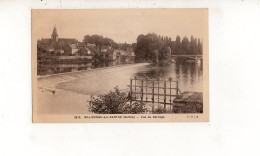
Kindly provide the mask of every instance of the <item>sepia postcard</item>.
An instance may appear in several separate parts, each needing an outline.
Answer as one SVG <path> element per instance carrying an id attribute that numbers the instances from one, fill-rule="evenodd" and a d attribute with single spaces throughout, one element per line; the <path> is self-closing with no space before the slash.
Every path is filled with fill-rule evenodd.
<path id="1" fill-rule="evenodd" d="M 85 123 L 118 122 L 209 122 L 209 40 L 208 9 L 204 8 L 194 9 L 118 9 L 54 10 L 32 9 L 32 81 L 33 123 Z"/>

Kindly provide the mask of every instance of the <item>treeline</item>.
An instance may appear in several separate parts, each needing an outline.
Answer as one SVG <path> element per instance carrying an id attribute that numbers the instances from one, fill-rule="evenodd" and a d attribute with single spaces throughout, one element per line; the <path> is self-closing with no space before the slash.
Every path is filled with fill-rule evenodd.
<path id="1" fill-rule="evenodd" d="M 155 61 L 155 59 L 164 60 L 168 58 L 170 53 L 170 55 L 202 55 L 203 53 L 203 46 L 200 40 L 191 36 L 190 41 L 186 36 L 181 39 L 179 35 L 177 36 L 175 41 L 172 41 L 171 37 L 163 36 L 158 35 L 154 33 L 150 33 L 146 35 L 140 34 L 137 38 L 137 42 L 135 46 L 133 43 L 135 54 L 137 59 L 142 60 L 150 61 Z M 158 59 L 156 53 L 158 50 Z"/>
<path id="2" fill-rule="evenodd" d="M 178 35 L 173 43 L 172 48 L 172 54 L 179 55 L 202 55 L 203 53 L 203 45 L 200 39 L 194 38 L 195 37 L 191 36 L 190 41 L 186 36 L 181 39 L 179 35 Z"/>
<path id="3" fill-rule="evenodd" d="M 202 55 L 203 53 L 203 44 L 200 39 L 194 38 L 192 35 L 189 40 L 186 36 L 182 38 L 178 35 L 175 40 L 176 41 L 172 41 L 171 37 L 165 36 L 161 36 L 154 33 L 150 33 L 146 35 L 140 34 L 137 38 L 137 43 L 129 44 L 125 43 L 121 44 L 122 43 L 116 43 L 113 39 L 105 37 L 101 35 L 88 35 L 84 36 L 84 42 L 94 44 L 97 46 L 110 46 L 114 49 L 118 49 L 125 50 L 129 47 L 135 49 L 136 55 L 140 56 L 141 57 L 147 57 L 151 60 L 152 54 L 150 52 L 154 50 L 160 50 L 164 45 L 164 47 L 168 47 L 168 45 L 171 49 L 171 54 L 174 55 Z M 143 55 L 139 53 L 144 53 Z"/>
<path id="4" fill-rule="evenodd" d="M 105 37 L 104 37 L 101 35 L 87 35 L 85 36 L 84 37 L 83 42 L 93 44 L 95 44 L 97 47 L 108 46 L 112 47 L 114 49 L 118 49 L 126 51 L 128 47 L 129 48 L 134 48 L 136 44 L 136 43 L 131 44 L 125 43 L 116 43 L 113 39 Z"/>
<path id="5" fill-rule="evenodd" d="M 86 43 L 95 44 L 95 45 L 100 47 L 105 46 L 110 46 L 114 49 L 118 49 L 119 48 L 119 44 L 117 43 L 112 39 L 104 37 L 100 35 L 85 35 L 83 41 Z"/>

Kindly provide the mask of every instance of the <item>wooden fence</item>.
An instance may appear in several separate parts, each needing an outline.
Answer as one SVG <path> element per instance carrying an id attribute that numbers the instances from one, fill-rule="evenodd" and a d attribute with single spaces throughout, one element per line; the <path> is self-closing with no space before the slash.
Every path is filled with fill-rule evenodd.
<path id="1" fill-rule="evenodd" d="M 166 105 L 170 105 L 170 110 L 173 101 L 179 94 L 178 81 L 173 81 L 170 77 L 168 81 L 159 80 L 141 79 L 133 78 L 135 79 L 130 79 L 130 96 L 131 102 L 134 101 L 140 101 L 153 104 L 155 103 L 162 104 L 164 105 L 164 108 L 166 108 Z"/>

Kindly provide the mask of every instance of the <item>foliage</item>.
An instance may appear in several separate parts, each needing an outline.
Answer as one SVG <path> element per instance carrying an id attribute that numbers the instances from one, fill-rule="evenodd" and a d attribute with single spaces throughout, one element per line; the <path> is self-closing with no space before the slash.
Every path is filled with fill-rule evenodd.
<path id="1" fill-rule="evenodd" d="M 134 49 L 136 57 L 137 58 L 140 60 L 152 61 L 154 62 L 158 61 L 157 58 L 157 54 L 159 51 L 158 58 L 160 60 L 162 60 L 166 58 L 167 51 L 165 51 L 168 46 L 169 46 L 168 43 L 170 43 L 170 39 L 169 38 L 165 38 L 158 36 L 157 35 L 153 33 L 148 33 L 150 34 L 144 35 L 142 34 L 137 37 L 137 41 L 135 49 Z"/>
<path id="2" fill-rule="evenodd" d="M 203 46 L 200 40 L 201 39 L 193 38 L 195 37 L 191 36 L 190 40 L 185 36 L 181 41 L 181 39 L 179 35 L 176 38 L 176 39 L 173 46 L 171 47 L 172 49 L 172 54 L 177 55 L 202 55 L 203 53 Z"/>
<path id="3" fill-rule="evenodd" d="M 169 55 L 171 55 L 171 48 L 168 46 L 163 46 L 159 51 L 158 57 L 159 61 L 166 60 L 170 59 Z"/>
<path id="4" fill-rule="evenodd" d="M 96 98 L 92 96 L 91 99 L 90 103 L 90 107 L 89 107 L 91 112 L 101 114 L 138 114 L 143 113 L 145 112 L 145 108 L 143 103 L 139 102 L 133 102 L 131 105 L 130 102 L 129 97 L 127 96 L 125 92 L 121 92 L 118 88 L 119 87 L 115 87 L 114 90 L 115 91 L 110 91 L 110 92 L 104 95 L 101 95 Z"/>
<path id="5" fill-rule="evenodd" d="M 168 59 L 170 54 L 171 55 L 202 55 L 203 51 L 203 46 L 199 38 L 197 41 L 197 39 L 192 36 L 191 35 L 190 41 L 186 36 L 181 39 L 179 35 L 177 36 L 175 41 L 172 41 L 170 37 L 159 36 L 154 33 L 150 33 L 146 35 L 142 34 L 140 34 L 137 38 L 137 42 L 135 46 L 134 44 L 134 51 L 137 59 L 142 60 L 148 61 L 157 62 L 157 63 Z"/>
<path id="6" fill-rule="evenodd" d="M 166 109 L 162 107 L 159 107 L 152 112 L 154 114 L 159 114 L 176 113 L 203 113 L 203 104 L 202 104 L 188 103 L 190 104 L 177 105 L 179 106 L 174 105 L 173 108 L 169 109 Z"/>
<path id="7" fill-rule="evenodd" d="M 152 113 L 155 114 L 162 114 L 166 113 L 167 110 L 161 107 L 156 108 L 158 109 L 154 109 L 156 110 Z"/>
<path id="8" fill-rule="evenodd" d="M 114 50 L 115 49 L 118 49 L 119 47 L 119 45 L 113 40 L 109 38 L 104 38 L 103 36 L 99 35 L 86 35 L 85 37 L 84 35 L 84 40 L 82 40 L 86 43 L 95 44 L 97 46 L 112 46 Z"/>
<path id="9" fill-rule="evenodd" d="M 134 50 L 137 61 L 145 61 L 159 63 L 169 59 L 169 55 L 203 55 L 203 44 L 201 40 L 191 36 L 190 41 L 186 36 L 182 38 L 178 35 L 175 41 L 172 41 L 171 37 L 165 36 L 161 36 L 154 33 L 149 33 L 145 35 L 141 33 L 137 38 L 137 42 L 132 44 L 123 43 L 123 44 L 116 43 L 113 39 L 105 37 L 101 35 L 88 35 L 84 36 L 84 44 L 88 43 L 97 45 L 95 48 L 88 47 L 93 55 L 99 52 L 101 47 L 106 46 L 110 46 L 114 49 L 120 49 L 125 51 L 129 48 Z M 66 55 L 68 54 L 53 54 L 46 51 L 48 48 L 49 44 L 41 43 L 42 42 L 37 42 L 38 53 L 40 58 L 46 55 L 53 56 L 58 55 L 56 56 Z M 79 55 L 83 55 L 80 50 Z M 56 47 L 57 49 L 62 47 Z"/>
<path id="10" fill-rule="evenodd" d="M 131 47 L 131 44 L 123 43 L 124 44 L 119 44 L 119 49 L 122 50 L 127 51 L 127 48 Z"/>
<path id="11" fill-rule="evenodd" d="M 173 112 L 176 113 L 203 113 L 203 105 L 201 104 L 186 104 L 182 106 L 173 106 Z"/>

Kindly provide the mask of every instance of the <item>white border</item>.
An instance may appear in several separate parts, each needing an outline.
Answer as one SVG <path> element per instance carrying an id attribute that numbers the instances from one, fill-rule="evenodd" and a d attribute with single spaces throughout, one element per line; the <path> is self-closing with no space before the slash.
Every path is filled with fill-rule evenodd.
<path id="1" fill-rule="evenodd" d="M 183 155 L 188 156 L 201 155 L 217 155 L 260 155 L 258 148 L 260 135 L 259 118 L 259 75 L 259 62 L 260 10 L 259 1 L 206 1 L 202 0 L 194 1 L 161 1 L 157 0 L 151 1 L 124 0 L 104 1 L 49 1 L 15 1 L 1 0 L 0 5 L 0 17 L 1 21 L 0 28 L 1 39 L 0 44 L 0 63 L 1 67 L 0 74 L 0 93 L 1 97 L 0 112 L 0 155 L 6 156 L 21 155 L 31 156 L 60 155 L 114 155 L 141 155 Z M 209 15 L 210 77 L 210 123 L 138 123 L 78 124 L 32 124 L 31 93 L 31 9 L 61 9 L 110 8 L 138 8 L 187 8 L 200 7 L 209 8 Z"/>

